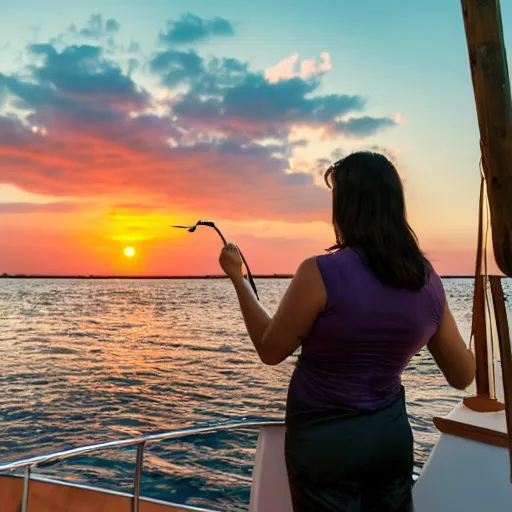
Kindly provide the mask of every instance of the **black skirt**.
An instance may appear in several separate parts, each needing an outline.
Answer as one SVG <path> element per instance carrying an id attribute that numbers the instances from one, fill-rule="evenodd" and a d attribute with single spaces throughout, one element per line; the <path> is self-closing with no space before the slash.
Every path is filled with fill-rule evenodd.
<path id="1" fill-rule="evenodd" d="M 286 425 L 285 454 L 294 512 L 412 512 L 413 437 L 407 415 L 403 387 L 400 395 L 393 401 L 377 411 L 368 412 L 346 411 L 315 411 L 287 416 Z"/>

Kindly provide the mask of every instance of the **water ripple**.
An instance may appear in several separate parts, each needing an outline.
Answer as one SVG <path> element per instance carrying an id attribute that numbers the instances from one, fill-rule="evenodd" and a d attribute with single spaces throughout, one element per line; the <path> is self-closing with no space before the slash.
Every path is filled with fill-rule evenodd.
<path id="1" fill-rule="evenodd" d="M 276 367 L 266 367 L 258 361 L 237 308 L 236 295 L 227 281 L 30 280 L 0 280 L 0 389 L 3 397 L 0 407 L 0 460 L 4 461 L 84 444 L 176 428 L 186 425 L 245 417 L 282 417 L 289 378 L 294 365 L 294 358 Z M 145 494 L 157 498 L 233 511 L 245 510 L 248 501 L 252 462 L 257 438 L 253 430 L 241 433 L 223 432 L 213 436 L 199 436 L 185 441 L 150 445 L 147 450 L 142 488 Z M 448 387 L 426 350 L 413 357 L 404 377 L 408 400 L 408 407 L 416 443 L 416 460 L 420 464 L 425 461 L 437 437 L 431 418 L 448 412 L 463 395 Z M 134 448 L 79 458 L 43 468 L 44 473 L 79 482 L 125 490 L 131 489 L 135 455 Z M 470 334 L 472 280 L 444 280 L 453 311 L 466 338 Z M 274 311 L 287 285 L 287 280 L 259 280 L 260 297 L 270 311 Z M 512 298 L 512 286 L 510 281 L 505 283 L 507 296 Z"/>

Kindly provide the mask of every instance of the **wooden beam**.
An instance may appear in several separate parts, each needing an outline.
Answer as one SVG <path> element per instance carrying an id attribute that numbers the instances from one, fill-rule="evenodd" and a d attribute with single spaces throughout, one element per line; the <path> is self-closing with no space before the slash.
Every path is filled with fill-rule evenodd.
<path id="1" fill-rule="evenodd" d="M 510 85 L 503 35 L 502 21 L 499 0 L 461 0 L 477 112 L 481 139 L 482 163 L 487 185 L 493 236 L 493 245 L 496 262 L 503 273 L 512 277 L 512 199 L 512 133 L 512 105 Z"/>
<path id="2" fill-rule="evenodd" d="M 446 418 L 435 417 L 433 421 L 435 426 L 440 432 L 451 435 L 498 447 L 507 448 L 508 446 L 508 437 L 506 433 L 497 431 L 474 425 L 471 425 Z"/>

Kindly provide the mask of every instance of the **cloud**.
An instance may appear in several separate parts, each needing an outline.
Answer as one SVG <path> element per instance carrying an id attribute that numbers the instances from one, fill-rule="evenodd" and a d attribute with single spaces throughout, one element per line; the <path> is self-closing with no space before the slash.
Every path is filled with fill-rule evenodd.
<path id="1" fill-rule="evenodd" d="M 114 205 L 111 207 L 113 211 L 128 211 L 133 213 L 135 211 L 139 211 L 143 212 L 147 211 L 151 211 L 155 209 L 155 205 L 146 204 L 138 203 L 120 203 Z"/>
<path id="2" fill-rule="evenodd" d="M 84 206 L 76 203 L 66 202 L 55 202 L 53 203 L 0 203 L 0 215 L 24 214 L 39 213 L 68 213 L 80 211 Z"/>
<path id="3" fill-rule="evenodd" d="M 341 94 L 317 95 L 319 81 L 307 81 L 297 77 L 269 83 L 262 74 L 246 72 L 234 78 L 230 76 L 232 83 L 219 88 L 216 74 L 205 75 L 198 72 L 194 80 L 191 90 L 177 99 L 173 105 L 173 111 L 186 125 L 200 127 L 233 136 L 235 134 L 250 138 L 264 138 L 269 137 L 288 138 L 292 127 L 307 126 L 320 129 L 329 134 L 342 134 L 349 137 L 365 137 L 376 133 L 385 128 L 397 124 L 392 118 L 352 117 L 347 121 L 337 120 L 348 115 L 363 111 L 366 103 L 362 96 Z M 197 89 L 193 84 L 205 82 L 204 76 L 208 76 L 212 92 L 208 97 L 204 89 Z"/>
<path id="4" fill-rule="evenodd" d="M 183 83 L 190 83 L 197 78 L 204 74 L 203 59 L 194 51 L 188 51 L 186 52 L 174 50 L 170 50 L 157 54 L 150 62 L 150 70 L 160 75 L 161 84 L 171 88 Z"/>
<path id="5" fill-rule="evenodd" d="M 204 19 L 188 12 L 177 21 L 168 21 L 166 32 L 160 34 L 159 38 L 161 43 L 171 46 L 189 44 L 193 44 L 214 36 L 233 36 L 235 33 L 233 26 L 229 21 L 221 17 L 217 17 L 210 19 Z"/>
<path id="6" fill-rule="evenodd" d="M 337 148 L 332 152 L 331 156 L 333 163 L 341 159 L 346 155 L 342 148 Z"/>
<path id="7" fill-rule="evenodd" d="M 383 154 L 384 155 L 395 165 L 398 166 L 398 156 L 397 151 L 389 148 L 378 145 L 373 145 L 368 148 L 369 152 L 370 151 Z M 398 170 L 401 174 L 402 169 Z"/>
<path id="8" fill-rule="evenodd" d="M 265 74 L 265 79 L 271 83 L 277 82 L 281 80 L 287 80 L 296 77 L 306 80 L 319 76 L 332 70 L 331 57 L 327 51 L 320 54 L 320 62 L 318 65 L 314 59 L 304 60 L 299 64 L 299 54 L 295 53 L 284 59 L 274 66 L 266 69 Z"/>
<path id="9" fill-rule="evenodd" d="M 46 137 L 39 136 L 12 119 L 0 118 L 0 160 L 3 164 L 0 173 L 0 180 L 40 194 L 114 198 L 118 194 L 138 198 L 152 197 L 156 208 L 187 209 L 209 215 L 221 215 L 225 217 L 311 219 L 320 217 L 327 204 L 325 192 L 306 180 L 296 183 L 286 178 L 287 159 L 279 155 L 280 146 L 265 146 L 254 143 L 241 144 L 233 140 L 225 139 L 172 147 L 167 144 L 161 128 L 149 117 L 146 123 L 136 119 L 122 118 L 118 121 L 114 119 L 79 118 L 61 115 L 55 118 L 53 128 Z"/>
<path id="10" fill-rule="evenodd" d="M 126 40 L 121 39 L 121 43 L 118 36 L 122 33 L 122 25 L 117 19 L 104 17 L 101 13 L 91 15 L 87 21 L 82 25 L 71 24 L 64 31 L 52 38 L 47 42 L 60 47 L 70 45 L 88 44 L 89 45 L 101 45 L 105 53 L 113 55 L 124 61 L 135 53 L 140 54 L 140 44 L 135 41 L 126 42 Z"/>
<path id="11" fill-rule="evenodd" d="M 317 158 L 314 161 L 295 158 L 293 160 L 293 167 L 297 173 L 307 174 L 313 177 L 313 180 L 317 183 L 324 183 L 324 176 L 326 171 L 332 164 L 346 156 L 345 151 L 340 148 L 335 148 L 328 157 Z"/>
<path id="12" fill-rule="evenodd" d="M 168 50 L 153 55 L 149 63 L 150 70 L 158 76 L 162 85 L 166 87 L 171 88 L 181 85 L 188 85 L 190 95 L 213 96 L 218 97 L 229 88 L 241 84 L 249 74 L 248 64 L 233 58 L 220 58 L 214 57 L 206 61 L 194 50 L 183 51 L 179 50 Z"/>
<path id="13" fill-rule="evenodd" d="M 4 88 L 15 97 L 14 106 L 19 109 L 32 110 L 37 118 L 39 113 L 48 113 L 48 109 L 53 109 L 80 112 L 84 115 L 96 114 L 100 115 L 108 109 L 127 110 L 141 108 L 148 105 L 149 94 L 141 89 L 130 77 L 124 74 L 117 63 L 105 57 L 103 51 L 100 47 L 88 45 L 69 45 L 60 52 L 50 43 L 43 44 L 30 44 L 27 48 L 27 52 L 39 60 L 38 64 L 33 65 L 29 68 L 30 76 L 27 80 L 15 75 L 8 76 L 0 73 L 0 88 Z"/>
<path id="14" fill-rule="evenodd" d="M 84 27 L 80 28 L 73 24 L 69 28 L 68 32 L 72 34 L 91 39 L 99 39 L 112 36 L 120 31 L 121 25 L 115 18 L 109 18 L 105 21 L 102 15 L 99 13 L 90 16 Z"/>
<path id="15" fill-rule="evenodd" d="M 107 20 L 105 27 L 107 33 L 115 33 L 119 31 L 120 29 L 120 23 L 116 20 L 111 18 Z"/>
<path id="16" fill-rule="evenodd" d="M 327 66 L 305 66 L 305 74 L 309 79 L 298 76 L 286 77 L 287 73 L 281 73 L 278 79 L 269 80 L 267 75 L 249 70 L 248 64 L 232 58 L 226 59 L 213 58 L 207 61 L 195 51 L 168 50 L 154 55 L 150 63 L 150 69 L 159 76 L 162 85 L 170 88 L 187 87 L 186 91 L 175 98 L 172 105 L 173 112 L 188 129 L 193 128 L 233 137 L 260 138 L 272 137 L 287 138 L 293 126 L 308 126 L 320 129 L 331 135 L 338 133 L 351 137 L 365 137 L 397 123 L 393 118 L 353 117 L 355 113 L 363 112 L 366 104 L 366 99 L 359 95 L 336 94 L 322 95 L 318 94 L 320 83 L 319 76 L 311 77 L 311 73 L 320 69 L 327 70 Z M 347 122 L 342 119 L 349 115 L 353 115 Z"/>
<path id="17" fill-rule="evenodd" d="M 59 53 L 52 45 L 44 44 L 29 45 L 29 50 L 32 54 L 42 56 L 44 61 L 41 66 L 34 69 L 34 76 L 42 84 L 47 84 L 60 92 L 71 96 L 76 95 L 98 96 L 115 98 L 114 103 L 123 103 L 127 101 L 134 106 L 141 106 L 147 101 L 147 95 L 143 94 L 131 78 L 124 75 L 119 65 L 112 61 L 105 58 L 100 47 L 87 45 L 69 46 Z"/>
<path id="18" fill-rule="evenodd" d="M 96 44 L 69 44 L 53 42 L 28 45 L 27 52 L 32 60 L 31 65 L 12 74 L 0 74 L 0 90 L 4 90 L 10 110 L 0 110 L 0 182 L 13 184 L 27 191 L 58 197 L 98 198 L 116 205 L 153 205 L 147 209 L 134 207 L 134 211 L 183 212 L 226 218 L 300 221 L 329 220 L 329 195 L 325 189 L 316 185 L 318 170 L 325 162 L 314 162 L 296 169 L 293 157 L 297 147 L 306 145 L 307 141 L 294 141 L 290 133 L 297 127 L 323 131 L 331 137 L 365 137 L 397 123 L 391 118 L 373 118 L 365 113 L 366 100 L 358 94 L 320 94 L 321 79 L 330 60 L 326 58 L 319 64 L 301 66 L 298 76 L 279 75 L 279 80 L 269 80 L 263 72 L 251 70 L 249 64 L 233 58 L 205 58 L 192 49 L 184 51 L 170 47 L 156 53 L 134 75 L 146 70 L 145 85 L 157 79 L 168 95 L 163 99 L 141 86 L 115 55 Z M 188 16 L 168 27 L 168 44 L 178 44 L 230 33 L 221 23 Z M 92 18 L 87 27 L 91 36 L 120 31 L 118 23 Z M 187 26 L 196 28 L 185 36 Z"/>
<path id="19" fill-rule="evenodd" d="M 396 126 L 398 124 L 396 120 L 390 117 L 385 117 L 375 118 L 367 116 L 356 118 L 352 117 L 346 120 L 336 122 L 335 131 L 348 137 L 366 137 L 374 135 L 384 129 Z"/>

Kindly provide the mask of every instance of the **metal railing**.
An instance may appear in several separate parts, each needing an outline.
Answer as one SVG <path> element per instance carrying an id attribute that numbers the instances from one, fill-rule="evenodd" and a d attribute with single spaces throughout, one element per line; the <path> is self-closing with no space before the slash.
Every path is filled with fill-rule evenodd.
<path id="1" fill-rule="evenodd" d="M 33 457 L 12 462 L 0 466 L 0 473 L 24 468 L 24 480 L 21 512 L 27 512 L 30 480 L 32 469 L 42 465 L 54 464 L 70 458 L 99 451 L 137 446 L 137 452 L 133 483 L 132 512 L 139 512 L 140 488 L 145 446 L 150 443 L 154 443 L 174 439 L 182 438 L 194 435 L 212 433 L 228 430 L 244 429 L 252 427 L 275 426 L 281 426 L 285 424 L 282 420 L 239 420 L 235 421 L 223 422 L 201 426 L 194 426 L 161 433 L 148 435 L 90 445 Z"/>

